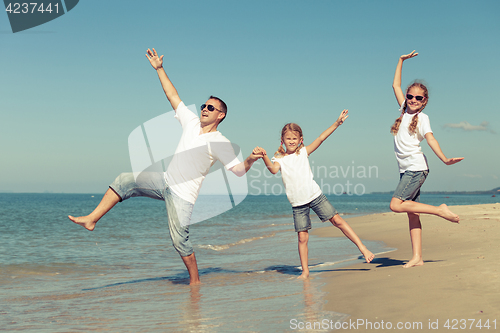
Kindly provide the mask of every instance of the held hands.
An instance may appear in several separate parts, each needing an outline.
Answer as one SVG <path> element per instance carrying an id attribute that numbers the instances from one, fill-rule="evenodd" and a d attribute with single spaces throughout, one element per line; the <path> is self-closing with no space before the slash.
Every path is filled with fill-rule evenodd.
<path id="1" fill-rule="evenodd" d="M 461 157 L 459 158 L 450 158 L 444 161 L 443 162 L 447 165 L 452 165 L 461 161 L 465 158 Z"/>
<path id="2" fill-rule="evenodd" d="M 255 147 L 252 152 L 251 156 L 256 160 L 260 158 L 262 158 L 267 155 L 266 151 L 263 148 L 259 147 Z"/>
<path id="3" fill-rule="evenodd" d="M 158 70 L 160 68 L 162 68 L 163 59 L 163 55 L 162 54 L 159 58 L 156 51 L 153 47 L 153 51 L 152 52 L 149 48 L 147 51 L 146 56 L 150 62 L 152 66 L 155 70 Z"/>
<path id="4" fill-rule="evenodd" d="M 399 58 L 403 61 L 414 57 L 418 55 L 418 53 L 414 50 L 409 54 L 403 55 Z"/>
<path id="5" fill-rule="evenodd" d="M 339 117 L 336 122 L 338 126 L 342 125 L 344 121 L 348 118 L 348 110 L 346 109 L 344 109 L 341 113 Z"/>

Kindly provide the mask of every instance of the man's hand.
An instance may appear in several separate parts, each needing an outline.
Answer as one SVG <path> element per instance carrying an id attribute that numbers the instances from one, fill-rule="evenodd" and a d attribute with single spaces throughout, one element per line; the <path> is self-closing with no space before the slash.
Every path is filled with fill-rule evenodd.
<path id="1" fill-rule="evenodd" d="M 257 146 L 257 147 L 254 148 L 252 154 L 258 156 L 260 158 L 268 154 L 266 152 L 263 148 Z"/>
<path id="2" fill-rule="evenodd" d="M 162 68 L 163 60 L 163 55 L 159 57 L 158 56 L 156 51 L 153 47 L 153 51 L 152 52 L 149 48 L 147 51 L 146 56 L 150 62 L 152 66 L 155 70 L 158 70 L 160 68 Z"/>
<path id="3" fill-rule="evenodd" d="M 260 158 L 264 157 L 266 151 L 259 147 L 256 147 L 252 152 L 245 160 L 245 161 L 240 163 L 236 165 L 232 168 L 230 169 L 236 176 L 241 177 L 250 169 L 254 162 L 255 162 Z"/>
<path id="4" fill-rule="evenodd" d="M 159 57 L 158 56 L 156 51 L 153 47 L 152 51 L 148 48 L 146 55 L 152 66 L 156 71 L 160 80 L 163 89 L 166 96 L 174 110 L 177 110 L 178 105 L 181 103 L 181 100 L 176 89 L 168 77 L 162 66 L 163 62 L 163 55 Z"/>
<path id="5" fill-rule="evenodd" d="M 337 122 L 338 126 L 342 125 L 344 121 L 348 118 L 348 110 L 344 109 L 341 113 L 339 117 L 336 122 Z"/>
<path id="6" fill-rule="evenodd" d="M 252 152 L 250 156 L 250 158 L 255 159 L 253 160 L 258 160 L 260 158 L 264 157 L 266 155 L 266 151 L 263 148 L 259 147 L 255 147 Z"/>

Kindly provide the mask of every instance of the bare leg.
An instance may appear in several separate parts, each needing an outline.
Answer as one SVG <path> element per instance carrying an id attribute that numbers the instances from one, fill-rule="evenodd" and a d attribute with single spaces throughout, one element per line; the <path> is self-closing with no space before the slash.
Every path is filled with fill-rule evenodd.
<path id="1" fill-rule="evenodd" d="M 302 268 L 302 274 L 297 278 L 302 279 L 306 279 L 309 277 L 308 258 L 308 243 L 309 235 L 307 230 L 305 231 L 298 232 L 298 248 L 300 260 Z"/>
<path id="2" fill-rule="evenodd" d="M 358 248 L 368 263 L 372 261 L 375 257 L 373 253 L 367 249 L 365 245 L 361 241 L 357 235 L 346 221 L 338 214 L 330 219 L 330 222 L 341 230 L 347 238 L 349 238 Z"/>
<path id="3" fill-rule="evenodd" d="M 120 201 L 120 197 L 112 190 L 108 189 L 104 195 L 101 201 L 91 214 L 84 216 L 78 217 L 68 216 L 71 221 L 82 226 L 90 231 L 94 230 L 96 224 L 99 219 L 103 216 L 113 207 Z"/>
<path id="4" fill-rule="evenodd" d="M 402 267 L 409 268 L 415 266 L 420 266 L 424 264 L 422 257 L 422 230 L 419 215 L 412 213 L 408 213 L 410 234 L 411 239 L 413 256 L 411 260 Z"/>
<path id="5" fill-rule="evenodd" d="M 187 269 L 190 276 L 190 285 L 196 285 L 201 283 L 199 278 L 199 274 L 198 270 L 197 263 L 194 252 L 190 255 L 185 257 L 181 257 Z"/>
<path id="6" fill-rule="evenodd" d="M 450 211 L 446 204 L 443 204 L 439 206 L 433 206 L 417 202 L 411 201 L 404 201 L 400 199 L 393 197 L 390 204 L 390 209 L 395 212 L 400 213 L 404 212 L 409 213 L 420 213 L 436 215 L 445 219 L 452 222 L 459 223 L 459 216 Z"/>

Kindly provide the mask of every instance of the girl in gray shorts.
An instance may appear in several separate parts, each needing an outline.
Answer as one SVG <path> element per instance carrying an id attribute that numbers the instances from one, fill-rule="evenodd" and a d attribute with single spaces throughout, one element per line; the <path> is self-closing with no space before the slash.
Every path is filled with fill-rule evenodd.
<path id="1" fill-rule="evenodd" d="M 390 206 L 392 211 L 400 213 L 405 212 L 408 216 L 413 255 L 412 259 L 403 266 L 406 268 L 423 265 L 422 254 L 422 232 L 419 214 L 423 213 L 436 215 L 453 222 L 459 223 L 459 217 L 455 214 L 444 204 L 437 207 L 420 203 L 420 189 L 428 174 L 429 170 L 427 160 L 421 150 L 420 143 L 424 138 L 437 156 L 447 165 L 453 165 L 464 158 L 446 158 L 432 132 L 428 116 L 422 112 L 428 101 L 428 90 L 421 82 L 414 82 L 409 86 L 404 94 L 401 88 L 401 78 L 403 61 L 419 55 L 414 51 L 409 54 L 400 57 L 396 70 L 393 85 L 394 92 L 400 108 L 401 115 L 396 120 L 390 131 L 394 136 L 394 147 L 400 173 L 400 181 L 394 193 Z"/>
<path id="2" fill-rule="evenodd" d="M 308 231 L 311 227 L 310 208 L 314 211 L 322 221 L 329 221 L 343 232 L 358 248 L 368 263 L 374 259 L 373 253 L 369 251 L 349 225 L 337 212 L 328 200 L 314 180 L 309 163 L 308 156 L 319 147 L 324 140 L 330 136 L 337 127 L 341 125 L 347 117 L 347 110 L 343 110 L 337 121 L 326 130 L 308 146 L 304 146 L 301 127 L 293 123 L 287 124 L 282 130 L 281 137 L 282 143 L 271 161 L 263 148 L 258 147 L 254 148 L 254 154 L 263 154 L 264 161 L 269 171 L 275 175 L 280 170 L 288 199 L 292 205 L 295 229 L 298 234 L 299 254 L 303 273 L 298 278 L 304 279 L 309 276 L 308 261 Z"/>

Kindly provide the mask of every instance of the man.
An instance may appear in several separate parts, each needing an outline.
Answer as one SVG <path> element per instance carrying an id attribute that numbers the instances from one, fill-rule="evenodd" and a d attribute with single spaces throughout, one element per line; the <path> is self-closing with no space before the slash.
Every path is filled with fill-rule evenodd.
<path id="1" fill-rule="evenodd" d="M 260 156 L 252 153 L 244 162 L 239 162 L 230 143 L 217 129 L 218 125 L 225 117 L 227 113 L 227 105 L 220 99 L 213 96 L 202 106 L 199 118 L 185 106 L 163 68 L 163 55 L 159 58 L 154 47 L 153 50 L 148 49 L 146 56 L 157 73 L 166 96 L 176 113 L 175 117 L 180 121 L 184 132 L 166 172 L 145 171 L 137 175 L 130 173 L 123 173 L 112 183 L 99 204 L 90 215 L 78 217 L 68 216 L 71 221 L 82 226 L 91 231 L 95 228 L 96 222 L 120 201 L 136 196 L 144 196 L 165 201 L 167 210 L 169 229 L 174 248 L 178 251 L 190 275 L 190 284 L 200 284 L 197 264 L 193 248 L 189 239 L 189 227 L 192 211 L 203 181 L 211 166 L 217 159 L 229 170 L 239 177 L 243 176 Z"/>

